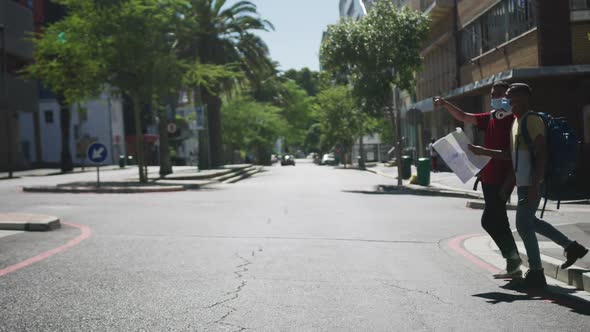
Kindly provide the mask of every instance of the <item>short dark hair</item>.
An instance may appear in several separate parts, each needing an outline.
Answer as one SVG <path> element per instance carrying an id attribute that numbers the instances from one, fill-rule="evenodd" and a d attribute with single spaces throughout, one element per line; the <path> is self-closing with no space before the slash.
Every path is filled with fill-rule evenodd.
<path id="1" fill-rule="evenodd" d="M 493 83 L 492 88 L 496 88 L 497 87 L 502 88 L 506 90 L 508 90 L 510 88 L 510 84 L 504 81 L 497 81 Z"/>
<path id="2" fill-rule="evenodd" d="M 532 94 L 532 90 L 527 84 L 523 83 L 515 83 L 510 85 L 510 89 L 511 93 L 524 93 L 531 97 Z"/>

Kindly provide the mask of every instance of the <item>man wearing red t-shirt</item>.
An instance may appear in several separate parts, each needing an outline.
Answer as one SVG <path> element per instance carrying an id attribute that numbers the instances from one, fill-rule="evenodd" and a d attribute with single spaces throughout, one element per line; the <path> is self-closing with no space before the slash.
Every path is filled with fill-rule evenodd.
<path id="1" fill-rule="evenodd" d="M 520 267 L 522 263 L 511 231 L 506 209 L 506 203 L 514 186 L 514 175 L 511 161 L 493 159 L 482 169 L 481 178 L 485 204 L 481 222 L 482 226 L 496 243 L 507 262 L 506 272 L 496 275 L 497 278 L 510 278 L 523 276 Z M 491 104 L 493 111 L 479 114 L 466 113 L 451 103 L 441 98 L 435 99 L 435 106 L 440 107 L 445 107 L 450 114 L 459 121 L 477 126 L 478 129 L 485 132 L 484 147 L 496 150 L 508 150 L 510 143 L 510 132 L 514 118 L 512 114 L 501 109 L 501 98 L 505 97 L 506 92 L 510 86 L 508 83 L 500 81 L 493 84 L 491 91 Z"/>

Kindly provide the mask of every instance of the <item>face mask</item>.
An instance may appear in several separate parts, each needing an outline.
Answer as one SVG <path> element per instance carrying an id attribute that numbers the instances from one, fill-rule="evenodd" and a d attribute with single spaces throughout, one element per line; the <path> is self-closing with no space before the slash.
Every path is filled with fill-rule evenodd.
<path id="1" fill-rule="evenodd" d="M 511 100 L 506 98 L 502 98 L 501 101 L 501 107 L 497 108 L 500 109 L 502 109 L 507 112 L 510 113 L 512 113 L 512 107 Z"/>
<path id="2" fill-rule="evenodd" d="M 492 109 L 497 110 L 501 109 L 502 107 L 502 98 L 493 98 L 495 99 L 491 99 L 491 105 Z"/>

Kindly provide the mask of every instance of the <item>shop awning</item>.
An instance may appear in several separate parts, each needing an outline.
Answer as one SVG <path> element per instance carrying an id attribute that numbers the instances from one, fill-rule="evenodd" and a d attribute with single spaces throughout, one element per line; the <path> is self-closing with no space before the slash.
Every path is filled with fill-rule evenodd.
<path id="1" fill-rule="evenodd" d="M 524 80 L 540 78 L 545 78 L 567 76 L 590 75 L 590 65 L 571 65 L 567 66 L 554 66 L 546 67 L 524 68 L 517 68 L 502 72 L 471 83 L 451 91 L 443 95 L 444 98 L 452 98 L 476 92 L 484 88 L 490 88 L 493 83 L 500 80 L 512 82 L 519 80 Z M 425 112 L 434 111 L 433 98 L 428 98 L 415 103 L 409 106 L 406 110 L 415 108 Z"/>

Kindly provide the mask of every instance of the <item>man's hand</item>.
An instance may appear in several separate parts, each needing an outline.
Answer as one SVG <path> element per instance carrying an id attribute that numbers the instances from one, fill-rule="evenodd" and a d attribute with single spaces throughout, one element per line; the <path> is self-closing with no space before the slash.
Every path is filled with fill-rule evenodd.
<path id="1" fill-rule="evenodd" d="M 434 103 L 435 107 L 439 108 L 440 107 L 446 106 L 449 103 L 446 100 L 440 97 L 435 97 L 434 99 Z"/>
<path id="2" fill-rule="evenodd" d="M 539 198 L 539 194 L 540 190 L 539 189 L 539 185 L 534 185 L 533 183 L 528 189 L 527 197 L 529 205 L 532 207 L 534 207 L 533 206 Z"/>

